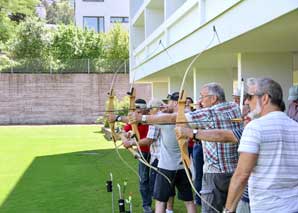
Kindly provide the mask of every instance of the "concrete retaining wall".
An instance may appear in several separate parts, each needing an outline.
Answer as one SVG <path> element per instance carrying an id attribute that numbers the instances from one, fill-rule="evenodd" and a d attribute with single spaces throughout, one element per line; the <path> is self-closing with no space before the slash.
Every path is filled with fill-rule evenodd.
<path id="1" fill-rule="evenodd" d="M 94 123 L 98 116 L 103 114 L 107 97 L 107 93 L 110 88 L 113 74 L 6 74 L 0 73 L 0 124 L 43 124 L 88 123 Z M 118 98 L 125 96 L 130 87 L 127 74 L 117 74 L 115 85 L 115 91 Z M 151 84 L 136 85 L 137 97 L 149 100 L 151 97 Z"/>

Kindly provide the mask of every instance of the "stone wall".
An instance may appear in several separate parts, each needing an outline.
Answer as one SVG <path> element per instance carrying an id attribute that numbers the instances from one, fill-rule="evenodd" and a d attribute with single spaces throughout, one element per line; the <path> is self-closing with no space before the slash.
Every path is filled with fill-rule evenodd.
<path id="1" fill-rule="evenodd" d="M 105 107 L 105 103 L 107 99 L 107 93 L 110 88 L 113 74 L 6 74 L 0 73 L 0 124 L 4 125 L 13 124 L 61 124 L 94 123 L 98 116 L 103 114 Z M 120 100 L 130 88 L 128 75 L 124 74 L 117 74 L 115 82 L 115 93 Z M 151 84 L 140 84 L 136 86 L 137 97 L 149 100 L 151 97 Z"/>

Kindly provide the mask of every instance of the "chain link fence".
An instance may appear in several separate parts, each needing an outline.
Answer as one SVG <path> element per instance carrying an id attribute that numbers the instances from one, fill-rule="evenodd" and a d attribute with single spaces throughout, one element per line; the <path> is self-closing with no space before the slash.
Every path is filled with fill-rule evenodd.
<path id="1" fill-rule="evenodd" d="M 0 70 L 0 72 L 5 73 L 48 73 L 52 74 L 57 73 L 61 74 L 66 73 L 113 73 L 117 71 L 119 73 L 128 73 L 129 69 L 129 60 L 114 60 L 92 59 L 73 59 L 52 61 L 48 61 L 40 59 L 33 59 L 29 60 L 27 59 L 25 60 L 13 60 L 7 65 Z"/>

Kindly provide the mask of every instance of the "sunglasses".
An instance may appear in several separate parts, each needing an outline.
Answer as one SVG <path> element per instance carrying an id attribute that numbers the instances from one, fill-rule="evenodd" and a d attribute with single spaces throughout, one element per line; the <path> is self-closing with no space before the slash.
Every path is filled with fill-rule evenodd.
<path id="1" fill-rule="evenodd" d="M 244 100 L 248 100 L 251 101 L 254 96 L 256 96 L 260 97 L 266 94 L 268 94 L 269 98 L 271 98 L 271 95 L 267 93 L 259 94 L 250 94 L 246 93 L 244 96 Z"/>
<path id="2" fill-rule="evenodd" d="M 248 94 L 247 92 L 244 96 L 244 100 L 250 100 L 248 101 L 252 100 L 252 99 L 254 95 L 252 94 Z"/>
<path id="3" fill-rule="evenodd" d="M 213 96 L 215 95 L 207 95 L 203 96 L 199 96 L 198 99 L 199 100 L 201 100 L 207 97 Z"/>

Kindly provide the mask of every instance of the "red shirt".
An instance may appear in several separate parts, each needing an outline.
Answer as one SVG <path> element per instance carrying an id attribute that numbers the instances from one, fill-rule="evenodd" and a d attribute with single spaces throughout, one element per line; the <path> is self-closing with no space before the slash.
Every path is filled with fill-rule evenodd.
<path id="1" fill-rule="evenodd" d="M 140 139 L 146 138 L 147 137 L 148 129 L 148 125 L 141 124 L 139 125 L 138 126 L 138 130 L 140 134 Z M 150 151 L 150 146 L 146 145 L 147 146 L 140 146 L 141 151 L 144 152 L 149 153 Z M 127 132 L 131 130 L 132 130 L 132 128 L 130 124 L 126 124 L 123 129 L 124 129 L 125 132 Z"/>
<path id="2" fill-rule="evenodd" d="M 189 148 L 193 148 L 194 144 L 194 141 L 191 137 L 188 142 L 188 146 Z"/>

